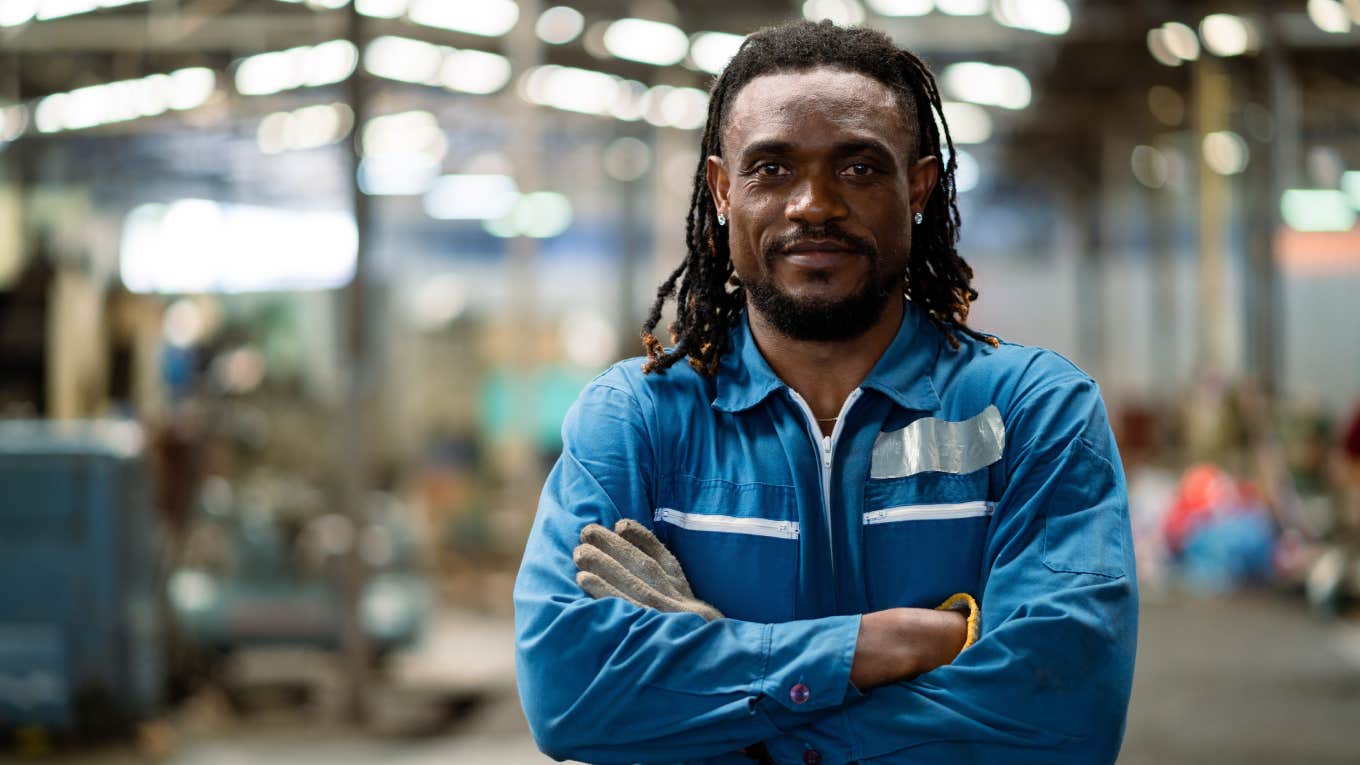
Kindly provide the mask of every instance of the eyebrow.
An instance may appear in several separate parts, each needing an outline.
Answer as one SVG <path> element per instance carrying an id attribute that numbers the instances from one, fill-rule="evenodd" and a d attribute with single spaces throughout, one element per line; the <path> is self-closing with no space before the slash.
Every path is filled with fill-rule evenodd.
<path id="1" fill-rule="evenodd" d="M 859 153 L 869 153 L 881 156 L 886 159 L 892 159 L 895 155 L 886 145 L 879 141 L 870 139 L 862 139 L 843 142 L 834 145 L 833 152 L 836 156 L 842 156 Z M 795 145 L 791 142 L 772 139 L 757 141 L 745 147 L 741 154 L 741 159 L 748 159 L 755 156 L 764 155 L 787 155 L 795 152 Z"/>

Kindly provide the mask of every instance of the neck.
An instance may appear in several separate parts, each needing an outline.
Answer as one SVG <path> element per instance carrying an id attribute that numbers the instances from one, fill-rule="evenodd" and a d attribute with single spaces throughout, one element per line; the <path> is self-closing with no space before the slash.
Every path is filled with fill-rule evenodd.
<path id="1" fill-rule="evenodd" d="M 817 418 L 837 418 L 848 395 L 861 384 L 896 336 L 904 315 L 903 301 L 899 298 L 888 302 L 878 320 L 863 334 L 852 339 L 836 341 L 807 341 L 790 338 L 776 330 L 760 313 L 748 304 L 748 320 L 754 340 L 772 370 L 807 402 Z M 836 422 L 819 422 L 824 433 L 830 434 Z"/>

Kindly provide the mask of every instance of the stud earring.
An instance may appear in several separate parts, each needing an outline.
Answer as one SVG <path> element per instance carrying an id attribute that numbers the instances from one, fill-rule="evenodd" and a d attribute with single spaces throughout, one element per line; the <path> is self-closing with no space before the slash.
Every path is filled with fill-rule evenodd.
<path id="1" fill-rule="evenodd" d="M 924 219 L 923 213 L 918 211 L 914 215 L 914 224 L 918 225 L 922 224 Z"/>
<path id="2" fill-rule="evenodd" d="M 726 217 L 722 213 L 718 213 L 717 218 L 717 222 L 719 226 L 724 226 L 726 223 Z"/>

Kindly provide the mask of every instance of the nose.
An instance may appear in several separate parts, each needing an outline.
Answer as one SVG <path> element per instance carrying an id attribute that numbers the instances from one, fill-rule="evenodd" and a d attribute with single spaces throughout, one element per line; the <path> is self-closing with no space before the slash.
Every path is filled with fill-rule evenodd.
<path id="1" fill-rule="evenodd" d="M 786 216 L 790 221 L 807 225 L 823 225 L 829 222 L 843 219 L 848 215 L 848 210 L 836 184 L 834 179 L 824 177 L 820 174 L 810 174 L 794 186 L 786 207 Z"/>

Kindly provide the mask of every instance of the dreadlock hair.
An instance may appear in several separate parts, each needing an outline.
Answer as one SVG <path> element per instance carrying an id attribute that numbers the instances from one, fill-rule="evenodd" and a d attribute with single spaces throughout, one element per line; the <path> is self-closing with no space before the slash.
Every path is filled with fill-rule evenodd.
<path id="1" fill-rule="evenodd" d="M 692 367 L 706 376 L 715 374 L 726 346 L 728 329 L 738 320 L 745 305 L 744 289 L 735 282 L 727 235 L 717 224 L 715 203 L 707 184 L 706 157 L 722 154 L 721 132 L 730 107 L 740 89 L 758 76 L 826 66 L 859 73 L 883 83 L 895 93 L 915 130 L 916 157 L 941 156 L 941 133 L 933 116 L 937 114 L 948 153 L 936 190 L 927 202 L 922 223 L 914 227 L 912 250 L 904 280 L 904 294 L 923 310 L 955 349 L 959 347 L 956 331 L 995 346 L 998 340 L 966 326 L 970 305 L 979 295 L 971 285 L 973 270 L 956 252 L 960 219 L 956 202 L 955 151 L 934 77 L 919 57 L 897 47 L 885 34 L 861 27 L 843 28 L 828 22 L 799 22 L 764 29 L 749 36 L 713 84 L 686 224 L 687 256 L 662 284 L 643 327 L 642 338 L 646 351 L 645 372 L 664 371 L 686 355 Z M 666 351 L 654 335 L 665 302 L 674 296 L 678 318 L 669 326 L 673 346 Z"/>

